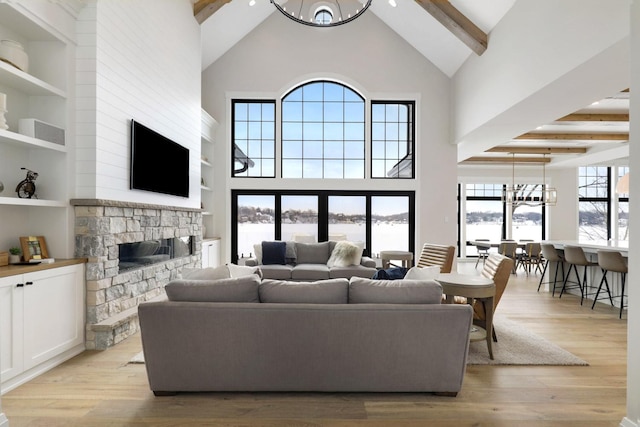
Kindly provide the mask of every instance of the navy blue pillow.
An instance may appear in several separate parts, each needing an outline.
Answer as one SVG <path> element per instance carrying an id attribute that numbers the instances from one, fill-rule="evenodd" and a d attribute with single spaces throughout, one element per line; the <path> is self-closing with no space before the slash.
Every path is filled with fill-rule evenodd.
<path id="1" fill-rule="evenodd" d="M 267 265 L 271 264 L 275 264 L 284 265 L 285 264 L 286 243 L 278 241 L 272 242 L 266 242 L 262 241 L 262 264 Z"/>

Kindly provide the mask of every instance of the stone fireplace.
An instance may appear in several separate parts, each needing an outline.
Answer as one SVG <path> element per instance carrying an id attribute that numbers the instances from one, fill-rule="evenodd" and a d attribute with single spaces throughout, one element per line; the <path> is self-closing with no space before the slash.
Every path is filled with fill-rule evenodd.
<path id="1" fill-rule="evenodd" d="M 200 209 L 183 208 L 94 199 L 75 199 L 70 202 L 75 208 L 75 256 L 88 259 L 86 266 L 86 349 L 105 349 L 114 345 L 138 331 L 137 307 L 140 302 L 164 298 L 164 286 L 177 276 L 182 267 L 199 267 L 201 254 L 202 218 Z M 143 262 L 133 267 L 127 260 L 127 269 L 121 268 L 119 256 L 124 244 L 138 244 L 126 247 L 130 255 L 132 248 L 144 248 L 146 253 L 138 252 Z M 158 248 L 175 244 L 180 250 Z M 163 252 L 177 252 L 174 257 L 165 256 Z M 183 246 L 189 247 L 187 253 Z"/>

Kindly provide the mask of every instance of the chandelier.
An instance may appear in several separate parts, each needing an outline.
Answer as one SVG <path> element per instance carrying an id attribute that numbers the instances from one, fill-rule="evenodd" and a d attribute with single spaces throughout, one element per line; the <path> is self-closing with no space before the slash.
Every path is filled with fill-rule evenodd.
<path id="1" fill-rule="evenodd" d="M 557 189 L 546 186 L 546 173 L 545 169 L 546 159 L 546 154 L 543 154 L 542 165 L 542 184 L 515 184 L 515 153 L 512 153 L 512 183 L 506 186 L 503 192 L 501 200 L 505 203 L 509 204 L 515 207 L 523 205 L 530 206 L 555 206 L 557 203 Z"/>
<path id="2" fill-rule="evenodd" d="M 270 0 L 273 5 L 283 14 L 294 21 L 305 25 L 319 27 L 331 27 L 341 25 L 349 22 L 360 16 L 370 5 L 372 0 Z"/>

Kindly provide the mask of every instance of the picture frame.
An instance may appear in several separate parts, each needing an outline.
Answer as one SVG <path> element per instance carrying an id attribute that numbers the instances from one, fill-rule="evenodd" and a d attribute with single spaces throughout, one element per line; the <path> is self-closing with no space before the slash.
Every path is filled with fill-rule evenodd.
<path id="1" fill-rule="evenodd" d="M 20 238 L 20 240 L 24 261 L 28 262 L 31 260 L 39 260 L 49 258 L 46 243 L 44 236 L 25 236 Z"/>

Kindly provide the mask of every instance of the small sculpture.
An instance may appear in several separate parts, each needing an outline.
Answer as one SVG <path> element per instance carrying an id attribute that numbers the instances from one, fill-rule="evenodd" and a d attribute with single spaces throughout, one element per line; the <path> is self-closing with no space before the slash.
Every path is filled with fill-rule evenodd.
<path id="1" fill-rule="evenodd" d="M 38 176 L 38 173 L 22 167 L 21 170 L 27 170 L 26 178 L 20 182 L 17 186 L 15 191 L 18 193 L 18 198 L 31 198 L 35 196 L 36 187 L 34 182 Z"/>

